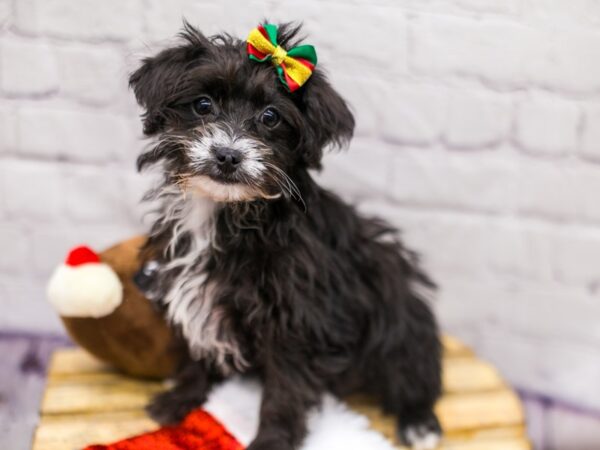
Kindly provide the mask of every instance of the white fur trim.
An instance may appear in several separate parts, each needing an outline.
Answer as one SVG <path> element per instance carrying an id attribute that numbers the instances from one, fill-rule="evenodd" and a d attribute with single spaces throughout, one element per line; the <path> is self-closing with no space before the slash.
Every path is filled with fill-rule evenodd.
<path id="1" fill-rule="evenodd" d="M 397 449 L 382 434 L 369 428 L 369 421 L 365 416 L 350 410 L 346 405 L 332 396 L 326 395 L 323 399 L 322 407 L 311 412 L 308 421 L 308 434 L 300 450 L 393 450 Z M 262 387 L 255 381 L 235 377 L 214 389 L 204 407 L 209 412 L 218 420 L 245 446 L 251 442 L 257 432 Z"/>
<path id="2" fill-rule="evenodd" d="M 66 317 L 81 317 L 98 318 L 110 315 L 123 301 L 123 288 L 119 279 L 111 267 L 103 263 L 90 263 L 74 267 L 66 265 L 62 265 L 57 268 L 50 279 L 47 290 L 47 294 L 50 302 L 60 315 Z"/>

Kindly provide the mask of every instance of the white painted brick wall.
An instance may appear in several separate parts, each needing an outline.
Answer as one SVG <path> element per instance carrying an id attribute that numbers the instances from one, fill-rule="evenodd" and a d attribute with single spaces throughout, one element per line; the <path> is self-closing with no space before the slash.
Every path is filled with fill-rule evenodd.
<path id="1" fill-rule="evenodd" d="M 61 327 L 43 298 L 44 282 L 67 248 L 82 241 L 100 247 L 141 230 L 142 209 L 136 203 L 148 182 L 134 173 L 134 159 L 142 146 L 138 112 L 125 81 L 139 58 L 175 34 L 183 16 L 209 33 L 225 29 L 243 35 L 264 16 L 279 20 L 302 19 L 334 83 L 352 105 L 358 119 L 357 136 L 349 153 L 329 156 L 322 179 L 367 212 L 381 214 L 405 230 L 406 241 L 421 252 L 425 263 L 442 287 L 436 305 L 444 328 L 468 340 L 518 386 L 591 408 L 600 408 L 600 200 L 600 3 L 587 0 L 307 0 L 197 1 L 125 0 L 0 0 L 0 294 L 5 313 L 0 316 L 0 327 L 58 331 Z"/>

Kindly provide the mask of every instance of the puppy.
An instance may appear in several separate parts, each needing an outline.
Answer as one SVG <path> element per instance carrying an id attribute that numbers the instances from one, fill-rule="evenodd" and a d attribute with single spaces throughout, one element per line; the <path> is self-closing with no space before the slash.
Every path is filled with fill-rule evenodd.
<path id="1" fill-rule="evenodd" d="M 325 391 L 341 396 L 359 390 L 375 395 L 386 412 L 397 416 L 399 439 L 415 448 L 434 448 L 442 432 L 432 408 L 441 391 L 441 351 L 436 322 L 422 294 L 434 285 L 418 266 L 415 255 L 402 245 L 395 229 L 379 219 L 366 218 L 315 182 L 310 170 L 320 168 L 324 148 L 345 145 L 352 137 L 355 121 L 347 105 L 317 67 L 303 86 L 291 91 L 273 65 L 249 59 L 245 42 L 224 34 L 208 38 L 186 22 L 178 44 L 144 60 L 129 82 L 143 111 L 144 133 L 156 140 L 138 159 L 139 170 L 156 164 L 162 171 L 161 183 L 146 196 L 159 206 L 146 251 L 158 256 L 158 267 L 151 291 L 163 307 L 168 320 L 183 333 L 190 355 L 179 371 L 173 388 L 155 398 L 148 411 L 162 423 L 176 422 L 205 401 L 212 385 L 235 373 L 256 373 L 264 382 L 259 431 L 249 450 L 292 450 L 300 447 L 305 435 L 307 412 L 317 406 Z M 285 23 L 276 30 L 277 44 L 286 50 L 298 45 L 299 28 Z"/>

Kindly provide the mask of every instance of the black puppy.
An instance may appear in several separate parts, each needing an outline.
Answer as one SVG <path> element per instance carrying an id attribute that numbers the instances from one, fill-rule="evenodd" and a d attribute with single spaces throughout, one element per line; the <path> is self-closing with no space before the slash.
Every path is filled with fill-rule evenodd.
<path id="1" fill-rule="evenodd" d="M 208 38 L 186 23 L 179 44 L 143 61 L 129 81 L 143 109 L 144 133 L 157 139 L 138 159 L 139 169 L 160 163 L 164 175 L 161 184 L 147 196 L 159 205 L 147 249 L 157 257 L 160 268 L 151 292 L 164 307 L 167 317 L 184 335 L 191 356 L 178 373 L 174 388 L 156 398 L 148 410 L 160 422 L 174 422 L 205 401 L 211 385 L 236 372 L 258 372 L 264 383 L 259 432 L 249 450 L 297 450 L 305 436 L 307 411 L 318 405 L 325 390 L 341 396 L 360 389 L 378 397 L 384 410 L 397 416 L 401 440 L 416 448 L 435 448 L 441 430 L 432 408 L 440 393 L 441 351 L 436 322 L 422 294 L 433 285 L 419 268 L 414 254 L 403 247 L 394 229 L 381 220 L 361 217 L 353 208 L 316 184 L 308 169 L 319 169 L 324 147 L 345 145 L 353 135 L 354 120 L 349 108 L 317 68 L 302 88 L 289 93 L 271 64 L 249 60 L 244 42 L 224 34 Z M 276 39 L 283 49 L 297 45 L 298 27 L 281 25 Z"/>

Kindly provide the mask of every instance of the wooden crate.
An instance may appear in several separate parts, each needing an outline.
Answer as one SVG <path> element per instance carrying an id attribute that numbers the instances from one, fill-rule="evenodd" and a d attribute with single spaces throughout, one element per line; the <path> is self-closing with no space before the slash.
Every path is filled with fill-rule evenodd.
<path id="1" fill-rule="evenodd" d="M 55 351 L 50 366 L 47 386 L 41 407 L 41 419 L 34 438 L 33 450 L 76 450 L 92 443 L 106 443 L 156 429 L 157 425 L 144 414 L 143 408 L 151 396 L 163 388 L 162 383 L 142 381 L 124 376 L 112 370 L 79 348 Z M 447 450 L 530 450 L 531 446 L 526 436 L 523 409 L 518 397 L 503 381 L 493 366 L 477 359 L 472 352 L 458 341 L 449 337 L 444 339 L 445 354 L 444 363 L 444 394 L 436 408 L 445 433 L 441 448 Z M 390 438 L 394 436 L 394 418 L 384 416 L 368 398 L 357 396 L 347 400 L 353 408 L 370 418 L 372 426 Z"/>

